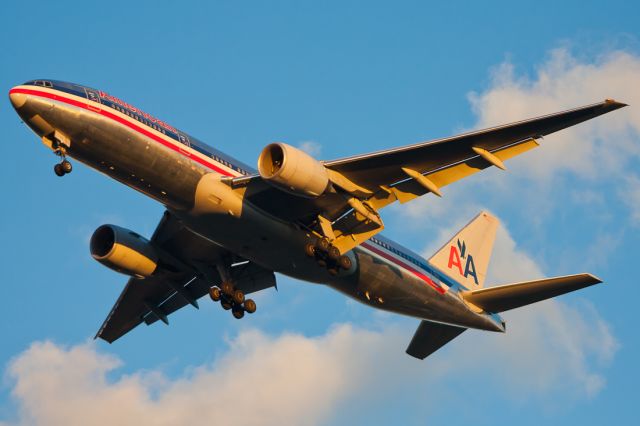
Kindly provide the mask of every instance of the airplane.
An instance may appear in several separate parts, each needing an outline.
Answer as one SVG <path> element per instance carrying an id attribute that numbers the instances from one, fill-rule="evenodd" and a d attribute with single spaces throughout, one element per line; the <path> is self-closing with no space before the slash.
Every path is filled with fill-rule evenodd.
<path id="1" fill-rule="evenodd" d="M 109 224 L 98 227 L 90 239 L 90 253 L 98 262 L 130 278 L 95 337 L 112 343 L 142 323 L 168 322 L 168 315 L 189 304 L 198 309 L 198 299 L 207 295 L 239 319 L 257 311 L 256 303 L 246 295 L 276 286 L 275 272 L 309 282 L 326 285 L 371 307 L 420 319 L 420 323 L 405 352 L 422 360 L 470 328 L 504 333 L 507 326 L 500 313 L 602 282 L 599 278 L 587 273 L 488 287 L 484 285 L 499 219 L 484 210 L 428 260 L 380 234 L 385 226 L 379 211 L 390 204 L 407 202 L 430 193 L 441 198 L 443 187 L 491 166 L 505 170 L 504 161 L 537 147 L 540 139 L 555 132 L 626 106 L 612 99 L 561 112 L 455 136 L 331 161 L 319 161 L 296 147 L 279 142 L 266 145 L 258 157 L 257 170 L 213 148 L 132 105 L 101 90 L 56 80 L 33 80 L 9 89 L 9 99 L 21 119 L 60 160 L 53 168 L 58 177 L 72 172 L 70 157 L 160 202 L 166 209 L 150 240 L 131 230 Z"/>

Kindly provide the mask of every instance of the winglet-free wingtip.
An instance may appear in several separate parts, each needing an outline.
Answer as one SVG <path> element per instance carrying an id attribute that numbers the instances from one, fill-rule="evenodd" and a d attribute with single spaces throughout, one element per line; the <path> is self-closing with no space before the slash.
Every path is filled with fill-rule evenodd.
<path id="1" fill-rule="evenodd" d="M 604 102 L 608 105 L 614 106 L 618 108 L 620 108 L 628 106 L 628 104 L 616 101 L 616 100 L 611 98 L 607 98 Z"/>
<path id="2" fill-rule="evenodd" d="M 588 273 L 584 274 L 588 276 L 593 280 L 594 284 L 599 284 L 604 282 L 598 277 L 590 273 Z"/>
<path id="3" fill-rule="evenodd" d="M 94 337 L 94 340 L 100 339 L 110 344 L 114 343 L 113 342 L 105 338 L 101 335 L 100 334 L 96 334 Z"/>

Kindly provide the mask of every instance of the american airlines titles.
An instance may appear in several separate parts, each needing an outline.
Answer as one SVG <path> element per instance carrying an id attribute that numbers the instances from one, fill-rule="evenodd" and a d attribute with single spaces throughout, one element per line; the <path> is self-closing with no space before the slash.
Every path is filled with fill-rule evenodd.
<path id="1" fill-rule="evenodd" d="M 102 91 L 99 91 L 99 96 L 102 98 L 118 104 L 119 105 L 127 109 L 133 113 L 137 114 L 145 118 L 155 124 L 169 131 L 177 134 L 178 132 L 176 129 L 161 120 L 154 117 L 147 113 L 140 110 L 134 106 L 123 101 Z"/>

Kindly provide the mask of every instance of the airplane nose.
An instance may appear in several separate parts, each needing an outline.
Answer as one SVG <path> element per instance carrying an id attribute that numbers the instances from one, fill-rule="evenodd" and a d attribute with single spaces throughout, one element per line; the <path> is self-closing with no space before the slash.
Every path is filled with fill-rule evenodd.
<path id="1" fill-rule="evenodd" d="M 25 103 L 27 99 L 27 95 L 23 93 L 20 93 L 14 88 L 9 91 L 9 97 L 11 102 L 13 106 L 16 110 L 20 109 Z"/>

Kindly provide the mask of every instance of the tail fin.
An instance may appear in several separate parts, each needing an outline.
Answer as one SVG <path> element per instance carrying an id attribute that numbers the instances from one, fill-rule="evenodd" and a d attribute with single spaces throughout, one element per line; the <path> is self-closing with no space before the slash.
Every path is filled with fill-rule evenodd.
<path id="1" fill-rule="evenodd" d="M 475 290 L 483 287 L 499 221 L 495 216 L 483 211 L 461 230 L 445 245 L 429 259 L 429 263 L 436 267 L 444 273 L 469 289 Z"/>

